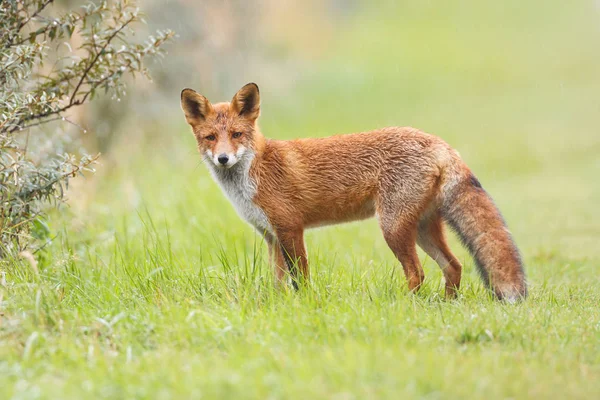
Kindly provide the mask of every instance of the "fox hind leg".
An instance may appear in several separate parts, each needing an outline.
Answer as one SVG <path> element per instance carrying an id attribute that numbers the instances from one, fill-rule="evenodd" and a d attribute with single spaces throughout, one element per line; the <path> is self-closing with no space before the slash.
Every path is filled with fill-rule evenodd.
<path id="1" fill-rule="evenodd" d="M 418 257 L 416 248 L 419 230 L 419 223 L 423 215 L 434 199 L 438 186 L 438 176 L 435 172 L 424 169 L 416 169 L 413 164 L 402 165 L 391 174 L 383 177 L 376 206 L 381 229 L 387 244 L 401 263 L 408 282 L 409 291 L 418 291 L 424 280 L 424 273 Z M 401 181 L 398 177 L 402 177 Z"/>
<path id="2" fill-rule="evenodd" d="M 460 286 L 462 270 L 462 266 L 458 260 L 451 252 L 446 241 L 441 217 L 438 212 L 434 212 L 421 218 L 418 225 L 417 243 L 422 250 L 437 263 L 444 275 L 445 281 L 445 294 L 447 298 L 454 298 Z"/>
<path id="3" fill-rule="evenodd" d="M 417 226 L 418 222 L 413 213 L 390 208 L 383 206 L 378 211 L 381 229 L 386 242 L 396 257 L 402 265 L 408 284 L 409 290 L 415 292 L 419 289 L 424 279 L 424 273 L 418 258 L 416 248 Z"/>

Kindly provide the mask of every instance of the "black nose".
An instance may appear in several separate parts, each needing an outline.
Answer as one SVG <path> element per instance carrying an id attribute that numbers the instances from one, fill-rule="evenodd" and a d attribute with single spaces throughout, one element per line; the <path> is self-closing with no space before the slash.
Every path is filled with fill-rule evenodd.
<path id="1" fill-rule="evenodd" d="M 228 161 L 229 159 L 227 155 L 225 154 L 220 154 L 218 157 L 218 162 L 223 165 L 225 165 Z"/>

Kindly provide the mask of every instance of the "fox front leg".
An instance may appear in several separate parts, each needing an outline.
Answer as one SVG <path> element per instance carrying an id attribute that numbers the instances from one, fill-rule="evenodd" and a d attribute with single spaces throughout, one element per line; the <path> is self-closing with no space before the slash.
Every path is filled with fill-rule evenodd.
<path id="1" fill-rule="evenodd" d="M 287 266 L 292 279 L 292 283 L 295 289 L 299 289 L 299 282 L 309 281 L 309 268 L 302 229 L 294 229 L 292 230 L 279 230 L 277 234 L 277 240 L 279 243 L 282 256 Z"/>

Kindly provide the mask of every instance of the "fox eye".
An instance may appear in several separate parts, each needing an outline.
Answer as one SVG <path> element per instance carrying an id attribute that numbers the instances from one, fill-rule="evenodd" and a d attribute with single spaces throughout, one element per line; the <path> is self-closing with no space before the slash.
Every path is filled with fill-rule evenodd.
<path id="1" fill-rule="evenodd" d="M 215 135 L 212 134 L 207 136 L 206 135 L 205 139 L 210 141 L 214 141 L 216 139 Z"/>
<path id="2" fill-rule="evenodd" d="M 242 133 L 240 132 L 235 132 L 232 134 L 232 138 L 237 138 L 241 137 Z"/>

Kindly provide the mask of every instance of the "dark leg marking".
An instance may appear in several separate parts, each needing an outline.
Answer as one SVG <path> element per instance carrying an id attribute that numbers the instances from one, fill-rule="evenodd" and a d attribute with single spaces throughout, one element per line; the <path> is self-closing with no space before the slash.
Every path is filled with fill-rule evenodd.
<path id="1" fill-rule="evenodd" d="M 286 250 L 283 246 L 280 246 L 286 264 L 290 273 L 292 281 L 292 284 L 295 290 L 299 289 L 298 281 L 298 277 L 297 262 L 294 262 L 294 261 Z"/>

